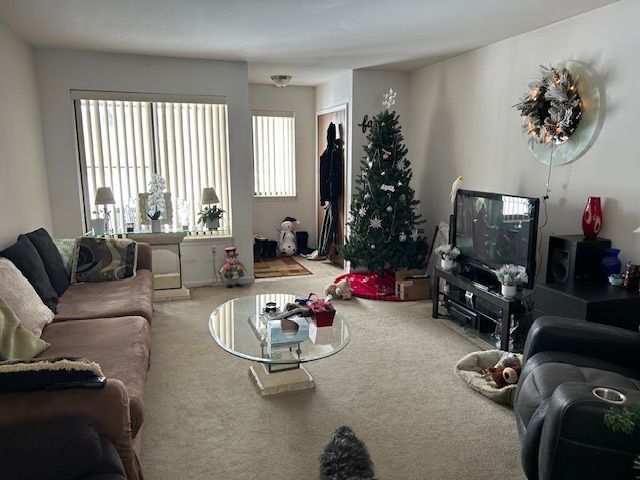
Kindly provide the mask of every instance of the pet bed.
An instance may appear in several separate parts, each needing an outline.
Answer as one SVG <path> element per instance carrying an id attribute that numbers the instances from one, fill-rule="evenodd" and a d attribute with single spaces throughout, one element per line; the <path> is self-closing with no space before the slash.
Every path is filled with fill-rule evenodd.
<path id="1" fill-rule="evenodd" d="M 461 359 L 456 365 L 454 369 L 455 374 L 465 381 L 469 387 L 490 399 L 498 403 L 512 406 L 515 398 L 516 384 L 506 386 L 500 389 L 496 388 L 492 381 L 487 381 L 482 375 L 482 371 L 487 368 L 493 367 L 507 352 L 499 350 L 490 350 L 484 351 L 472 352 Z M 522 355 L 516 354 L 516 355 L 522 362 Z"/>

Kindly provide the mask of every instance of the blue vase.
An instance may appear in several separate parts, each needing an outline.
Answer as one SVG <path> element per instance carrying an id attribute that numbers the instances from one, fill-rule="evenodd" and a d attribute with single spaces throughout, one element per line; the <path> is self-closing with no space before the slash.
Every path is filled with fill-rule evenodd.
<path id="1" fill-rule="evenodd" d="M 614 274 L 619 274 L 622 266 L 621 262 L 618 257 L 620 250 L 615 248 L 609 248 L 604 251 L 604 256 L 601 262 L 601 274 L 604 281 L 608 281 L 609 275 Z"/>

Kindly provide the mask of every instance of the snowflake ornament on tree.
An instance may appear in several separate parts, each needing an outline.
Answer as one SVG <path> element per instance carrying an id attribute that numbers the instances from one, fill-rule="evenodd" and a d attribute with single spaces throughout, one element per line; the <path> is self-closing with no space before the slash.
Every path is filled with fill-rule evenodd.
<path id="1" fill-rule="evenodd" d="M 383 95 L 383 101 L 382 103 L 384 107 L 388 110 L 390 107 L 394 105 L 396 101 L 397 93 L 391 87 L 388 92 Z M 381 122 L 383 127 L 385 122 Z"/>
<path id="2" fill-rule="evenodd" d="M 376 216 L 372 218 L 371 217 L 369 225 L 371 228 L 378 229 L 382 228 L 382 223 L 381 219 L 377 216 Z"/>

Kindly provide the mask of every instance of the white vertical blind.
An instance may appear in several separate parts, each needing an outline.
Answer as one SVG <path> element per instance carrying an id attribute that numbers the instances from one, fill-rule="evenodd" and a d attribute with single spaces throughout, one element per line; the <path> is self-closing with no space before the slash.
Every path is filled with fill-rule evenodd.
<path id="1" fill-rule="evenodd" d="M 293 113 L 254 112 L 252 116 L 253 142 L 255 196 L 262 197 L 296 196 L 295 148 L 295 121 Z"/>
<path id="2" fill-rule="evenodd" d="M 214 187 L 220 200 L 220 207 L 226 212 L 220 223 L 220 231 L 229 231 L 230 217 L 228 182 L 227 113 L 226 105 L 165 102 L 153 102 L 154 120 L 158 141 L 158 162 L 159 172 L 167 182 L 167 187 L 173 197 L 187 200 L 190 204 L 190 224 L 195 225 L 197 221 L 197 213 L 201 207 L 201 192 L 203 187 Z"/>
<path id="3" fill-rule="evenodd" d="M 95 217 L 95 193 L 98 187 L 105 186 L 111 187 L 117 205 L 109 207 L 116 228 L 122 231 L 125 224 L 125 205 L 137 205 L 136 199 L 139 193 L 146 192 L 151 173 L 158 172 L 167 182 L 167 190 L 172 195 L 174 228 L 181 228 L 178 212 L 178 200 L 189 201 L 189 223 L 193 229 L 197 224 L 197 212 L 201 209 L 200 198 L 202 187 L 214 187 L 220 200 L 220 206 L 225 212 L 218 234 L 230 234 L 230 216 L 227 123 L 227 107 L 223 104 L 79 99 L 77 105 L 80 115 L 78 121 L 84 197 L 87 218 Z"/>

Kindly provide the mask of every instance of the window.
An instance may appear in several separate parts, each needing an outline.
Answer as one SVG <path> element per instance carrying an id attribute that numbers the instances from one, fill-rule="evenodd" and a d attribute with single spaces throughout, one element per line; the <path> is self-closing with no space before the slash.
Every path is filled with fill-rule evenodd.
<path id="1" fill-rule="evenodd" d="M 180 229 L 186 221 L 192 230 L 196 228 L 202 187 L 214 187 L 220 201 L 219 207 L 226 211 L 221 222 L 217 235 L 230 235 L 228 141 L 226 104 L 207 100 L 179 102 L 150 99 L 143 95 L 97 94 L 90 92 L 74 92 L 85 216 L 88 219 L 96 216 L 95 193 L 98 187 L 106 186 L 112 189 L 116 205 L 109 206 L 114 230 L 121 233 L 126 223 L 137 223 L 146 213 L 137 211 L 139 193 L 146 193 L 152 172 L 160 174 L 166 181 L 173 213 L 168 224 L 175 229 Z"/>
<path id="2" fill-rule="evenodd" d="M 284 197 L 296 195 L 295 142 L 295 121 L 293 112 L 253 112 L 252 117 L 254 169 L 254 185 L 256 197 Z"/>

